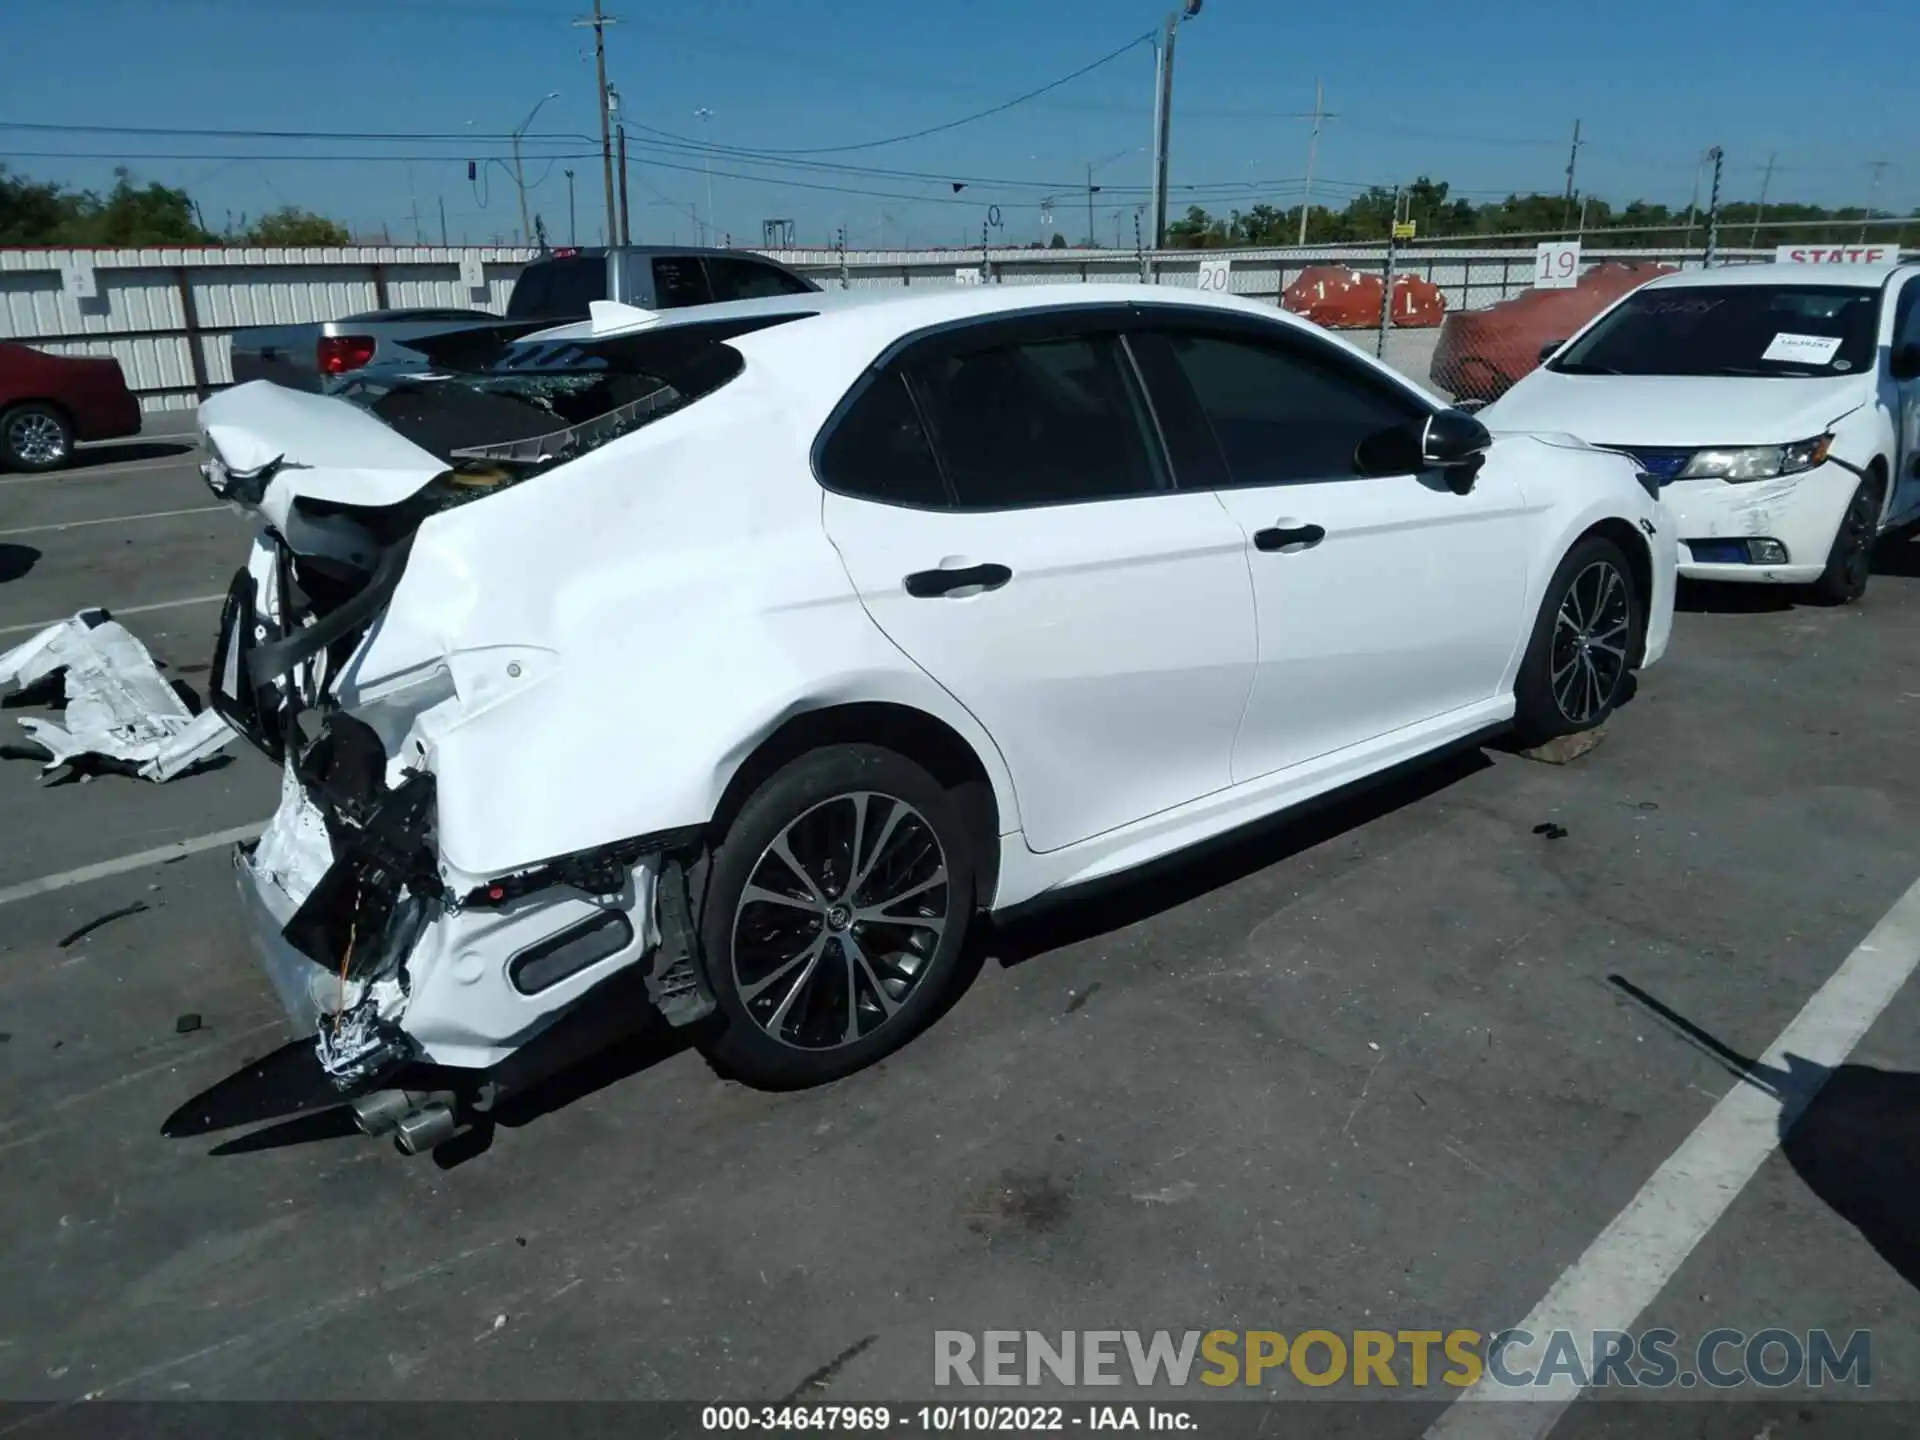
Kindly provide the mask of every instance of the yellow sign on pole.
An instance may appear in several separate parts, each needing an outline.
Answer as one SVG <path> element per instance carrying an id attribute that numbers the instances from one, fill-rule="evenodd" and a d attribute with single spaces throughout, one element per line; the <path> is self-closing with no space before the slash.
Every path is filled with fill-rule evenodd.
<path id="1" fill-rule="evenodd" d="M 1397 240 L 1411 240 L 1416 237 L 1417 229 L 1416 223 L 1411 221 L 1394 222 L 1392 229 L 1393 238 Z"/>

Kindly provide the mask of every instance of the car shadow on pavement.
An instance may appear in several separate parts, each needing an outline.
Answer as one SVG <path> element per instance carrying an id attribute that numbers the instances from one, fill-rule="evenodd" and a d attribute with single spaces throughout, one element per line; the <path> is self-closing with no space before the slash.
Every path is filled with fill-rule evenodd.
<path id="1" fill-rule="evenodd" d="M 1021 906 L 978 927 L 974 944 L 981 958 L 994 958 L 1006 969 L 1062 947 L 1113 932 L 1213 892 L 1401 808 L 1430 797 L 1493 765 L 1482 748 L 1475 746 L 1394 769 L 1361 786 L 1346 789 L 1275 818 L 1264 819 L 1160 861 Z"/>
<path id="2" fill-rule="evenodd" d="M 193 453 L 198 447 L 191 442 L 154 440 L 104 444 L 75 448 L 66 467 L 69 471 L 177 457 Z"/>
<path id="3" fill-rule="evenodd" d="M 1733 614 L 1774 613 L 1791 610 L 1799 603 L 1805 603 L 1803 588 L 1796 586 L 1691 580 L 1679 579 L 1675 596 L 1675 609 L 1685 613 L 1729 613 Z"/>
<path id="4" fill-rule="evenodd" d="M 1909 1284 L 1920 1288 L 1920 1092 L 1920 1075 L 1852 1064 L 1827 1067 L 1787 1052 L 1784 1067 L 1771 1066 L 1737 1052 L 1624 978 L 1614 974 L 1608 981 L 1737 1078 L 1780 1101 L 1781 1152 L 1809 1190 L 1856 1230 Z"/>
<path id="5" fill-rule="evenodd" d="M 1911 527 L 1906 530 L 1884 536 L 1876 546 L 1872 573 L 1876 576 L 1891 576 L 1903 578 L 1920 578 L 1920 527 Z"/>
<path id="6" fill-rule="evenodd" d="M 0 584 L 22 578 L 28 574 L 40 558 L 42 552 L 31 546 L 0 542 Z"/>

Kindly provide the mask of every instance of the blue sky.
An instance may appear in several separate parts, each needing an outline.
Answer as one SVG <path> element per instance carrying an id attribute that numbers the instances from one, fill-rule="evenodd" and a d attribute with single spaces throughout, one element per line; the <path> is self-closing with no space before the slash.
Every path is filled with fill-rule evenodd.
<path id="1" fill-rule="evenodd" d="M 1686 205 L 1704 148 L 1725 147 L 1727 198 L 1753 198 L 1770 152 L 1778 157 L 1770 198 L 1858 205 L 1869 195 L 1871 161 L 1888 160 L 1875 201 L 1904 212 L 1920 204 L 1920 158 L 1912 150 L 1920 7 L 1881 0 L 1817 7 L 1780 0 L 1618 0 L 1604 13 L 1545 0 L 1462 0 L 1450 7 L 1386 0 L 1366 8 L 1209 0 L 1178 43 L 1172 178 L 1176 214 L 1196 194 L 1218 213 L 1238 203 L 1298 203 L 1316 76 L 1327 88 L 1315 199 L 1428 173 L 1478 197 L 1562 186 L 1573 121 L 1584 122 L 1579 188 L 1621 203 L 1636 196 Z M 304 205 L 398 240 L 439 238 L 441 204 L 454 242 L 513 238 L 519 213 L 502 138 L 550 91 L 525 144 L 530 201 L 557 243 L 568 238 L 566 167 L 574 169 L 580 243 L 598 241 L 604 216 L 589 32 L 569 25 L 588 0 L 0 0 L 0 49 L 9 55 L 0 122 L 454 136 L 398 142 L 54 133 L 0 128 L 0 162 L 23 173 L 99 188 L 120 159 L 142 176 L 190 188 L 211 227 L 282 204 Z M 1156 28 L 1169 0 L 682 0 L 607 0 L 609 71 L 630 124 L 744 151 L 799 150 L 859 144 L 947 122 L 1049 82 Z M 995 203 L 1008 244 L 1047 237 L 1050 225 L 1076 240 L 1086 232 L 1086 163 L 1101 159 L 1094 225 L 1111 244 L 1117 209 L 1126 243 L 1148 178 L 1153 52 L 1143 44 L 1036 101 L 917 141 L 775 161 L 728 155 L 708 162 L 681 141 L 631 132 L 634 238 L 689 241 L 708 216 L 737 242 L 757 242 L 763 217 L 791 217 L 804 244 L 845 225 L 851 245 L 975 242 Z M 469 184 L 466 159 L 482 159 L 483 180 Z M 948 177 L 974 177 L 956 198 Z"/>

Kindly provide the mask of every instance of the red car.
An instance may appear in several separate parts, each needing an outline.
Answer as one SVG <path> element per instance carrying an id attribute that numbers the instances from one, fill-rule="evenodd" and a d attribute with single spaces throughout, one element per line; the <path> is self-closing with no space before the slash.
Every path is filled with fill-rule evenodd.
<path id="1" fill-rule="evenodd" d="M 69 463 L 76 440 L 105 440 L 139 433 L 142 421 L 138 399 L 129 389 L 117 359 L 55 355 L 14 343 L 0 342 L 0 468 L 47 472 Z"/>

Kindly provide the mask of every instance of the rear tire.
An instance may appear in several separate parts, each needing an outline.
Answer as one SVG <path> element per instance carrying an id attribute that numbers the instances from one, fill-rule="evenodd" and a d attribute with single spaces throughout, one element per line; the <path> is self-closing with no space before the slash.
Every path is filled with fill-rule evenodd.
<path id="1" fill-rule="evenodd" d="M 1809 588 L 1809 596 L 1818 605 L 1836 606 L 1854 603 L 1863 597 L 1871 575 L 1882 497 L 1882 482 L 1877 474 L 1870 474 L 1856 489 L 1842 518 L 1823 573 Z"/>
<path id="2" fill-rule="evenodd" d="M 74 438 L 71 424 L 58 408 L 43 402 L 29 402 L 13 407 L 0 416 L 0 467 L 33 473 L 51 471 L 66 465 L 71 459 Z"/>
<path id="3" fill-rule="evenodd" d="M 975 902 L 975 844 L 951 794 L 921 767 L 892 751 L 869 745 L 834 745 L 803 754 L 763 782 L 732 820 L 715 851 L 700 924 L 702 947 L 719 1022 L 699 1043 L 719 1073 L 764 1089 L 791 1089 L 824 1083 L 865 1068 L 908 1042 L 938 1014 L 956 977 Z"/>
<path id="4" fill-rule="evenodd" d="M 1548 584 L 1515 686 L 1517 732 L 1521 745 L 1534 746 L 1557 737 L 1592 729 L 1604 722 L 1625 695 L 1644 634 L 1645 618 L 1630 564 L 1618 543 L 1601 536 L 1590 536 L 1578 542 L 1563 559 Z"/>

